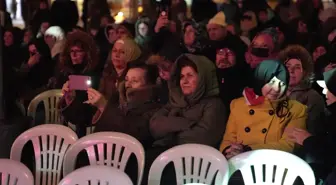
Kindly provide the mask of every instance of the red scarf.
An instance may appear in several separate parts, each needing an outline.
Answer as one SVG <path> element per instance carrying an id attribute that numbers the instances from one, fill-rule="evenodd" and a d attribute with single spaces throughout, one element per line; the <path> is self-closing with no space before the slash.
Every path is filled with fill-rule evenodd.
<path id="1" fill-rule="evenodd" d="M 245 88 L 243 92 L 243 97 L 244 95 L 247 104 L 252 106 L 259 105 L 263 103 L 265 98 L 263 96 L 259 96 L 255 94 L 254 90 L 251 88 Z"/>

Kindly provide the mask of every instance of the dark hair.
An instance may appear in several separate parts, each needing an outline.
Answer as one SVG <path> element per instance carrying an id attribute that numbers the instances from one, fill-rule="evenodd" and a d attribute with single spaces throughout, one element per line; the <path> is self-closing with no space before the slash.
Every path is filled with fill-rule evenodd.
<path id="1" fill-rule="evenodd" d="M 154 65 L 149 65 L 147 64 L 134 61 L 135 62 L 129 62 L 127 65 L 127 69 L 125 71 L 126 73 L 131 69 L 139 68 L 144 70 L 146 71 L 145 78 L 145 79 L 148 84 L 152 84 L 152 85 L 156 84 L 157 79 L 159 75 L 157 67 Z"/>
<path id="2" fill-rule="evenodd" d="M 180 81 L 180 77 L 182 69 L 182 68 L 186 67 L 190 67 L 194 69 L 196 73 L 197 72 L 198 72 L 196 64 L 190 60 L 190 59 L 185 56 L 181 56 L 183 57 L 178 58 L 176 62 L 177 62 L 177 78 L 176 83 L 179 87 Z"/>
<path id="3" fill-rule="evenodd" d="M 193 62 L 188 58 L 184 56 L 182 57 L 178 60 L 178 69 L 180 70 L 179 73 L 180 73 L 183 67 L 188 67 L 186 66 L 191 67 L 197 72 L 198 72 L 196 64 Z"/>

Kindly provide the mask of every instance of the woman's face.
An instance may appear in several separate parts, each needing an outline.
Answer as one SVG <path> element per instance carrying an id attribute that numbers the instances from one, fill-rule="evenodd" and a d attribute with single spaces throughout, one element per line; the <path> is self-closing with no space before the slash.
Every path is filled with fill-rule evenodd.
<path id="1" fill-rule="evenodd" d="M 184 35 L 184 44 L 188 46 L 190 46 L 194 43 L 195 39 L 195 29 L 190 25 L 186 27 Z"/>
<path id="2" fill-rule="evenodd" d="M 285 64 L 288 70 L 290 75 L 290 79 L 289 86 L 294 87 L 300 84 L 303 78 L 304 74 L 304 72 L 301 61 L 297 59 L 289 59 Z"/>
<path id="3" fill-rule="evenodd" d="M 287 85 L 276 77 L 273 77 L 270 81 L 270 82 L 264 85 L 262 89 L 262 95 L 267 98 L 267 99 L 272 101 L 273 100 L 277 100 L 282 97 L 285 92 L 286 86 Z"/>
<path id="4" fill-rule="evenodd" d="M 6 47 L 13 45 L 14 43 L 14 37 L 12 33 L 8 31 L 6 31 L 4 35 L 4 42 L 5 46 L 8 46 Z"/>
<path id="5" fill-rule="evenodd" d="M 123 27 L 119 27 L 117 30 L 117 35 L 118 39 L 125 37 L 129 36 L 128 35 L 128 31 Z"/>
<path id="6" fill-rule="evenodd" d="M 138 31 L 141 36 L 146 37 L 148 33 L 149 28 L 148 28 L 147 24 L 143 23 L 140 23 L 138 27 Z"/>
<path id="7" fill-rule="evenodd" d="M 120 70 L 124 70 L 126 67 L 126 59 L 125 51 L 123 45 L 125 44 L 118 42 L 116 42 L 112 50 L 112 63 L 115 68 Z"/>
<path id="8" fill-rule="evenodd" d="M 190 95 L 195 92 L 197 87 L 199 78 L 197 73 L 193 68 L 189 66 L 186 66 L 181 69 L 180 80 L 180 86 L 183 94 L 186 95 Z"/>
<path id="9" fill-rule="evenodd" d="M 131 89 L 136 89 L 142 87 L 146 85 L 146 77 L 145 79 L 146 71 L 144 69 L 140 68 L 133 68 L 128 70 L 125 79 L 125 85 L 126 89 L 133 88 Z"/>
<path id="10" fill-rule="evenodd" d="M 223 48 L 223 49 L 218 50 L 216 56 L 216 64 L 217 68 L 222 69 L 224 69 L 229 68 L 234 66 L 236 62 L 236 57 L 235 53 L 231 50 L 227 48 Z"/>
<path id="11" fill-rule="evenodd" d="M 313 55 L 313 59 L 315 63 L 319 57 L 325 54 L 326 54 L 327 51 L 326 50 L 324 46 L 319 46 L 314 50 Z"/>
<path id="12" fill-rule="evenodd" d="M 115 29 L 110 29 L 108 32 L 108 39 L 111 44 L 115 42 L 117 39 L 118 38 L 117 33 Z"/>
<path id="13" fill-rule="evenodd" d="M 162 61 L 158 66 L 159 71 L 159 75 L 162 79 L 167 81 L 170 80 L 172 67 L 173 65 L 173 63 L 168 61 Z"/>
<path id="14" fill-rule="evenodd" d="M 81 47 L 77 46 L 72 46 L 70 49 L 70 54 L 71 60 L 73 65 L 80 64 L 82 64 L 84 60 L 85 56 L 85 52 L 84 51 Z"/>

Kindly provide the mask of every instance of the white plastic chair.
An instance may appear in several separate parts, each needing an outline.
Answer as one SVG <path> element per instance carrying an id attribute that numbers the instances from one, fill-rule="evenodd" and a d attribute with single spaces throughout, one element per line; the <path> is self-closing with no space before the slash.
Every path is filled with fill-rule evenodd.
<path id="1" fill-rule="evenodd" d="M 219 151 L 214 148 L 208 146 L 197 144 L 184 144 L 172 148 L 166 151 L 156 158 L 152 165 L 150 169 L 148 181 L 148 185 L 159 185 L 161 179 L 162 173 L 165 167 L 168 163 L 173 162 L 175 167 L 176 175 L 177 185 L 181 185 L 191 183 L 196 183 L 211 184 L 216 174 L 215 185 L 227 185 L 229 178 L 229 170 L 228 163 L 225 157 Z"/>
<path id="2" fill-rule="evenodd" d="M 32 174 L 30 170 L 23 164 L 17 161 L 12 160 L 8 159 L 0 159 L 0 184 L 3 185 L 34 185 L 34 179 Z"/>
<path id="3" fill-rule="evenodd" d="M 60 185 L 110 185 L 114 184 L 119 185 L 133 185 L 132 182 L 128 176 L 122 171 L 115 168 L 110 167 L 106 166 L 100 166 L 94 165 L 96 166 L 89 166 L 83 167 L 74 171 L 65 177 L 59 184 Z"/>
<path id="4" fill-rule="evenodd" d="M 31 117 L 35 120 L 35 117 L 37 106 L 43 101 L 45 113 L 45 123 L 52 124 L 63 124 L 60 114 L 60 113 L 57 107 L 59 101 L 62 97 L 63 95 L 61 90 L 59 89 L 53 89 L 55 90 L 50 90 L 43 92 L 35 97 L 30 103 L 28 107 L 27 114 L 27 115 Z"/>
<path id="5" fill-rule="evenodd" d="M 81 138 L 74 144 L 70 147 L 66 154 L 64 159 L 63 170 L 64 177 L 74 170 L 77 156 L 81 151 L 85 149 L 89 157 L 90 165 L 102 165 L 111 166 L 120 170 L 124 171 L 128 160 L 131 154 L 134 153 L 137 159 L 138 165 L 138 179 L 137 184 L 140 185 L 141 183 L 144 167 L 145 156 L 144 153 L 144 149 L 141 143 L 133 137 L 126 134 L 115 132 L 99 132 Z"/>
<path id="6" fill-rule="evenodd" d="M 242 174 L 245 184 L 252 185 L 268 185 L 272 184 L 277 185 L 292 185 L 297 177 L 300 176 L 303 181 L 305 185 L 315 185 L 315 179 L 313 171 L 307 163 L 298 157 L 290 153 L 285 152 L 276 150 L 261 149 L 263 150 L 256 150 L 243 153 L 234 157 L 229 160 L 230 172 L 232 175 L 235 171 L 240 170 Z M 254 171 L 255 177 L 252 176 Z"/>
<path id="7" fill-rule="evenodd" d="M 63 161 L 64 156 L 66 151 L 72 143 L 73 144 L 78 139 L 76 134 L 69 128 L 61 125 L 53 124 L 44 124 L 32 128 L 26 131 L 19 136 L 14 142 L 12 146 L 11 151 L 10 158 L 13 160 L 20 161 L 21 159 L 22 151 L 24 146 L 28 141 L 32 141 L 33 146 L 35 155 L 35 185 L 56 185 L 60 180 L 61 176 L 61 172 Z"/>

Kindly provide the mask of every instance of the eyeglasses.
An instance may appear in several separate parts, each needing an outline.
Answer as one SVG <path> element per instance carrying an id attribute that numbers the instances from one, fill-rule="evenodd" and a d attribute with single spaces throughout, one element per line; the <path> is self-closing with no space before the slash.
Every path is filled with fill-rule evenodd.
<path id="1" fill-rule="evenodd" d="M 79 54 L 83 53 L 85 51 L 81 50 L 70 50 L 70 53 Z"/>
<path id="2" fill-rule="evenodd" d="M 226 57 L 230 57 L 235 56 L 235 53 L 229 49 L 227 48 L 223 48 L 225 49 L 221 49 L 217 50 L 217 55 L 220 55 Z"/>

